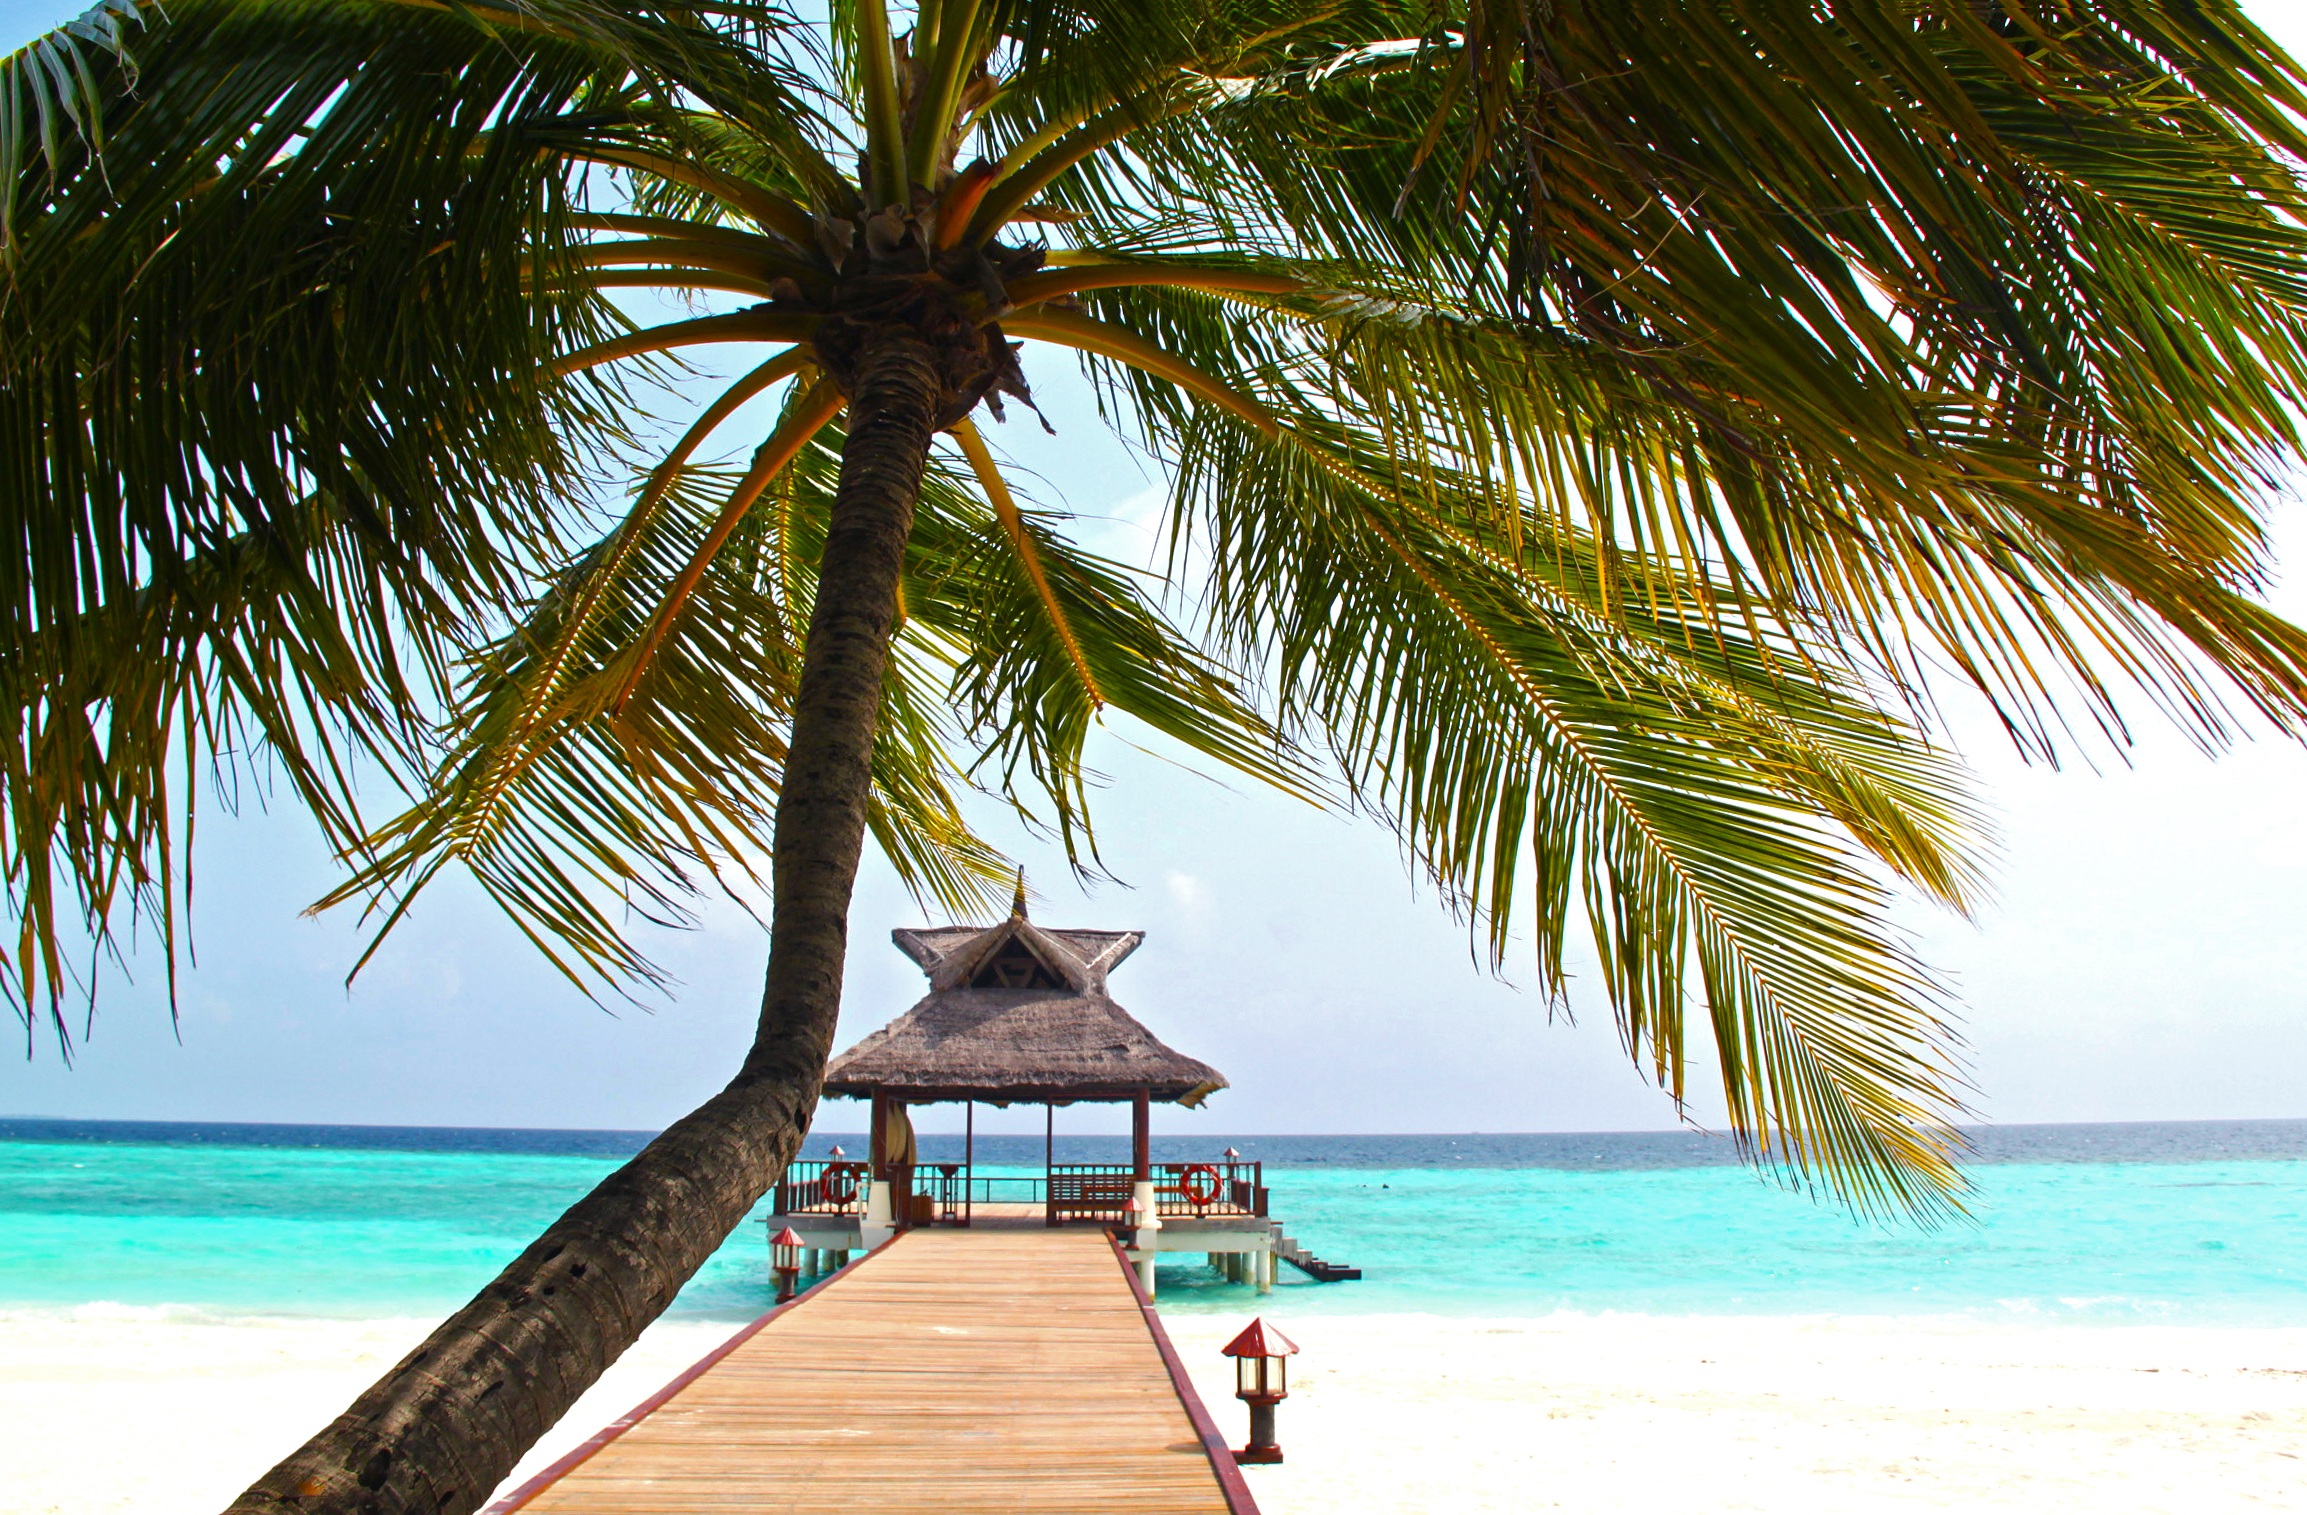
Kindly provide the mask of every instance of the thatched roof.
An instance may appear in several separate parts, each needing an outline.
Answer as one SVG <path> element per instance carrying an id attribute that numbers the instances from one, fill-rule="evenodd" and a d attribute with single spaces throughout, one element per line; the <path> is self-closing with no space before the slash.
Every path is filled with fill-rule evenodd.
<path id="1" fill-rule="evenodd" d="M 1156 1100 L 1192 1106 L 1227 1082 L 1213 1067 L 1168 1048 L 1106 994 L 1106 975 L 1143 941 L 1140 932 L 1046 930 L 1029 922 L 1022 908 L 997 926 L 895 930 L 892 938 L 929 976 L 932 991 L 909 1011 L 833 1060 L 824 1087 L 829 1096 L 869 1097 L 877 1091 L 913 1101 L 972 1099 L 992 1104 L 1128 1100 L 1144 1089 Z"/>

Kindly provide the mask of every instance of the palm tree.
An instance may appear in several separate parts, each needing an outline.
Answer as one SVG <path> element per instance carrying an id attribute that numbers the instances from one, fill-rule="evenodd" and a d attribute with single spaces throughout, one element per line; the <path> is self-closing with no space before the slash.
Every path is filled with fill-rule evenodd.
<path id="1" fill-rule="evenodd" d="M 771 952 L 757 1039 L 731 1084 L 600 1185 L 339 1419 L 243 1495 L 237 1510 L 469 1510 L 664 1305 L 779 1173 L 810 1121 L 838 1005 L 850 888 L 867 831 L 921 893 L 964 910 L 1004 867 L 965 825 L 957 795 L 985 785 L 1086 849 L 1083 743 L 1109 708 L 1224 766 L 1380 813 L 1500 955 L 1519 920 L 1551 994 L 1579 919 L 1592 931 L 1626 1045 L 1680 1099 L 1693 1013 L 1713 1039 L 1735 1131 L 1758 1157 L 1863 1209 L 1946 1203 L 1958 1074 L 1942 991 L 1884 921 L 1894 877 L 1959 909 L 1977 890 L 1960 780 L 1918 733 L 1937 680 L 1982 690 L 2026 749 L 2054 755 L 2076 719 L 2120 736 L 2125 689 L 2216 743 L 2237 700 L 2294 731 L 2307 707 L 2307 640 L 2252 599 L 2266 565 L 2256 501 L 2295 452 L 2307 363 L 2301 71 L 2222 0 L 1840 0 L 1797 6 L 1357 0 L 923 0 L 909 18 L 851 0 L 808 22 L 756 0 L 697 6 L 549 0 L 112 0 L 0 63 L 0 511 L 5 511 L 6 871 L 21 926 L 9 981 L 26 1028 L 64 1021 L 66 929 L 150 919 L 173 960 L 196 772 L 268 761 L 349 858 L 344 890 L 397 916 L 441 869 L 467 868 L 567 974 L 600 985 L 652 976 L 617 911 L 678 918 L 693 890 L 768 865 Z M 1030 509 L 976 420 L 1027 394 L 1018 341 L 1079 354 L 1112 417 L 1174 472 L 1172 583 L 1158 598 Z M 704 344 L 754 344 L 756 362 L 652 452 L 669 363 Z M 701 462 L 712 436 L 757 401 L 773 415 L 741 468 Z M 357 781 L 386 772 L 411 800 L 381 824 L 363 814 Z M 614 303 L 637 289 L 693 302 L 669 321 Z"/>

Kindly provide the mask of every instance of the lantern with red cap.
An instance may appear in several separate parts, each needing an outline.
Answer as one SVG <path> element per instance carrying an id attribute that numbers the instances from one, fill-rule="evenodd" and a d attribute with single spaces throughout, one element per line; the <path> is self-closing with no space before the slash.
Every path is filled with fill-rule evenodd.
<path id="1" fill-rule="evenodd" d="M 804 1245 L 803 1239 L 788 1225 L 771 1239 L 772 1267 L 777 1279 L 776 1303 L 788 1303 L 796 1297 L 796 1283 L 801 1267 L 801 1255 Z"/>
<path id="2" fill-rule="evenodd" d="M 1275 1435 L 1275 1405 L 1287 1396 L 1286 1359 L 1300 1350 L 1284 1336 L 1258 1318 L 1221 1350 L 1237 1362 L 1237 1396 L 1250 1407 L 1250 1432 L 1247 1445 L 1233 1454 L 1239 1464 L 1274 1464 L 1284 1460 Z"/>

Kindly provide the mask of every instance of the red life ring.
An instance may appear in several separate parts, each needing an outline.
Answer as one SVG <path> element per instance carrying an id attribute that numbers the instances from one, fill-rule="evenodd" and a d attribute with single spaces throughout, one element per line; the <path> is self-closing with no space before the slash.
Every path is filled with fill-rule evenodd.
<path id="1" fill-rule="evenodd" d="M 856 1197 L 858 1185 L 856 1171 L 848 1165 L 829 1165 L 821 1182 L 821 1192 L 826 1202 L 838 1205 L 848 1204 Z"/>
<path id="2" fill-rule="evenodd" d="M 1214 1167 L 1204 1164 L 1196 1164 L 1185 1168 L 1181 1173 L 1179 1183 L 1180 1195 L 1190 1204 L 1197 1208 L 1207 1207 L 1216 1200 L 1222 1190 L 1222 1180 Z"/>

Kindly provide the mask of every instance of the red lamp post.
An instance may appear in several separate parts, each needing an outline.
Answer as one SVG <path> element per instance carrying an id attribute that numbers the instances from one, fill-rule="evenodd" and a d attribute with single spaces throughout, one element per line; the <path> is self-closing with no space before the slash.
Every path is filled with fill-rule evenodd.
<path id="1" fill-rule="evenodd" d="M 1237 1464 L 1277 1464 L 1285 1460 L 1275 1436 L 1275 1406 L 1287 1396 L 1286 1359 L 1300 1350 L 1287 1338 L 1257 1318 L 1221 1351 L 1237 1361 L 1237 1397 L 1250 1407 L 1250 1427 L 1248 1443 L 1233 1454 Z"/>
<path id="2" fill-rule="evenodd" d="M 803 1239 L 788 1224 L 771 1241 L 772 1267 L 777 1280 L 776 1304 L 791 1302 L 797 1294 L 796 1282 L 801 1268 L 801 1255 L 804 1245 Z"/>

